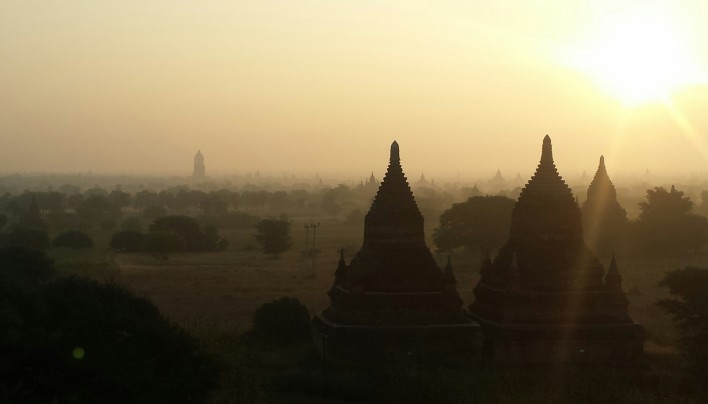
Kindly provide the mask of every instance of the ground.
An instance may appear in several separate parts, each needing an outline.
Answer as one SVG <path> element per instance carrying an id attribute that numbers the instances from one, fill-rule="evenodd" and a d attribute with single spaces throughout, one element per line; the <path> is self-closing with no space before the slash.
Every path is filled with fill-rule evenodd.
<path id="1" fill-rule="evenodd" d="M 126 254 L 112 252 L 107 248 L 108 233 L 93 233 L 96 248 L 85 251 L 72 251 L 65 249 L 50 249 L 50 255 L 55 259 L 60 272 L 116 281 L 125 285 L 132 291 L 153 301 L 164 314 L 196 335 L 226 331 L 234 335 L 247 331 L 250 327 L 252 313 L 262 304 L 284 296 L 296 297 L 306 305 L 312 314 L 319 312 L 329 304 L 327 293 L 332 284 L 334 272 L 339 258 L 338 250 L 344 248 L 347 262 L 359 248 L 363 237 L 363 227 L 346 224 L 339 219 L 321 221 L 317 236 L 318 254 L 314 271 L 307 267 L 304 259 L 305 239 L 304 220 L 293 220 L 293 247 L 276 259 L 262 253 L 255 242 L 255 229 L 222 230 L 221 234 L 230 241 L 228 250 L 224 252 L 171 254 L 167 260 L 147 254 L 138 253 Z M 677 359 L 674 343 L 674 330 L 670 319 L 653 305 L 656 301 L 667 296 L 667 291 L 657 286 L 665 272 L 690 265 L 703 266 L 708 262 L 708 254 L 658 259 L 617 257 L 620 271 L 624 279 L 624 287 L 630 301 L 630 314 L 635 321 L 644 325 L 647 331 L 646 350 L 651 362 L 659 367 L 670 368 L 675 366 Z M 458 290 L 466 306 L 473 300 L 473 289 L 479 279 L 479 254 L 457 250 L 451 257 L 458 284 Z M 434 254 L 439 264 L 444 265 L 448 255 Z M 428 224 L 425 234 L 432 235 L 432 225 Z"/>

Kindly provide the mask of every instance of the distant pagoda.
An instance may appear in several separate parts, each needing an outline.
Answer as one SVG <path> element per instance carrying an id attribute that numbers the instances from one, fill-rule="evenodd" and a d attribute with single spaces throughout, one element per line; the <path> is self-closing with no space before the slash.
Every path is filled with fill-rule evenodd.
<path id="1" fill-rule="evenodd" d="M 472 318 L 482 324 L 485 334 L 484 353 L 487 358 L 499 363 L 590 363 L 617 362 L 634 363 L 643 357 L 643 328 L 632 321 L 627 312 L 628 301 L 621 287 L 621 278 L 614 256 L 607 272 L 584 244 L 580 210 L 569 188 L 558 173 L 553 161 L 551 139 L 546 135 L 543 144 L 541 160 L 534 175 L 522 191 L 513 210 L 509 240 L 493 262 L 488 258 L 484 259 L 479 282 L 475 289 L 475 301 L 469 308 Z"/>
<path id="2" fill-rule="evenodd" d="M 605 166 L 604 156 L 601 156 L 597 171 L 587 190 L 587 198 L 582 207 L 583 228 L 585 232 L 585 238 L 590 248 L 598 254 L 605 256 L 621 248 L 625 237 L 628 223 L 626 212 L 618 202 L 615 188 L 610 179 Z"/>
<path id="3" fill-rule="evenodd" d="M 204 157 L 199 149 L 198 151 L 194 157 L 194 164 L 193 177 L 196 178 L 203 178 L 206 176 L 204 158 Z"/>
<path id="4" fill-rule="evenodd" d="M 363 245 L 347 266 L 342 253 L 335 275 L 334 284 L 329 292 L 332 305 L 313 320 L 314 337 L 319 350 L 324 357 L 335 362 L 355 362 L 384 361 L 390 363 L 405 361 L 442 362 L 468 360 L 475 355 L 481 342 L 480 327 L 466 316 L 455 286 L 456 282 L 449 262 L 444 271 L 439 268 L 425 242 L 423 219 L 401 167 L 398 143 L 392 143 L 388 170 L 366 217 Z"/>

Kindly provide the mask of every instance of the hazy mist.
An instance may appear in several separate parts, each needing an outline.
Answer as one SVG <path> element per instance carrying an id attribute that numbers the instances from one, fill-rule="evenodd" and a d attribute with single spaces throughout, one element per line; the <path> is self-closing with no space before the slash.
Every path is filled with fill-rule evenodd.
<path id="1" fill-rule="evenodd" d="M 394 138 L 401 144 L 404 167 L 411 176 L 477 173 L 531 173 L 536 163 L 541 138 L 547 133 L 553 137 L 557 164 L 562 173 L 593 172 L 602 153 L 613 172 L 706 172 L 706 145 L 708 88 L 700 83 L 673 89 L 671 103 L 650 102 L 629 107 L 598 85 L 587 74 L 564 63 L 566 50 L 590 36 L 612 15 L 630 7 L 631 2 L 504 1 L 475 4 L 459 0 L 436 4 L 419 1 L 381 2 L 366 1 L 254 2 L 216 1 L 200 2 L 48 1 L 4 0 L 0 6 L 0 173 L 29 172 L 190 173 L 193 154 L 201 148 L 210 174 L 252 171 L 310 173 L 382 173 L 388 146 Z M 703 20 L 708 6 L 696 0 L 672 7 L 700 72 L 707 73 L 708 36 Z"/>

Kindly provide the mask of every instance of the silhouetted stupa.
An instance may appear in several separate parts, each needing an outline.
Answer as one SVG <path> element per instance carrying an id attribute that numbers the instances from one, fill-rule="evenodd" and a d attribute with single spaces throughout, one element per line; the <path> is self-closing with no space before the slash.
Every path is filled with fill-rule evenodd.
<path id="1" fill-rule="evenodd" d="M 620 248 L 623 242 L 628 223 L 626 212 L 617 201 L 616 190 L 610 179 L 606 169 L 603 156 L 601 156 L 597 171 L 587 190 L 587 198 L 582 207 L 583 228 L 585 232 L 585 239 L 592 250 L 601 255 L 606 255 Z"/>
<path id="2" fill-rule="evenodd" d="M 641 359 L 643 351 L 643 328 L 632 321 L 627 314 L 628 302 L 621 288 L 621 279 L 614 257 L 607 275 L 602 266 L 584 244 L 580 210 L 569 188 L 558 173 L 553 161 L 551 141 L 547 135 L 543 142 L 541 161 L 534 175 L 522 191 L 513 210 L 509 240 L 493 262 L 487 258 L 483 262 L 480 281 L 475 289 L 475 302 L 469 307 L 472 318 L 480 322 L 485 330 L 484 354 L 494 362 L 539 363 L 578 362 L 633 362 Z"/>
<path id="3" fill-rule="evenodd" d="M 201 152 L 200 149 L 194 157 L 194 162 L 193 177 L 198 178 L 203 178 L 206 176 L 205 169 L 204 157 Z"/>
<path id="4" fill-rule="evenodd" d="M 328 359 L 338 362 L 362 362 L 375 361 L 396 362 L 413 360 L 428 362 L 469 360 L 481 342 L 480 326 L 466 317 L 455 286 L 456 282 L 449 262 L 445 272 L 439 268 L 425 242 L 423 219 L 401 167 L 398 144 L 394 142 L 391 147 L 390 161 L 387 172 L 370 209 L 366 216 L 363 245 L 347 266 L 342 255 L 335 276 L 334 284 L 329 292 L 331 306 L 313 320 L 314 337 L 321 353 Z"/>

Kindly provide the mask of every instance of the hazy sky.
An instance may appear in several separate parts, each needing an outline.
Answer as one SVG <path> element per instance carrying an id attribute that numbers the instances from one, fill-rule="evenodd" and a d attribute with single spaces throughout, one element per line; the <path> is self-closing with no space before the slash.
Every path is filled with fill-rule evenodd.
<path id="1" fill-rule="evenodd" d="M 0 0 L 0 173 L 36 171 L 158 173 L 191 173 L 191 159 L 198 148 L 205 154 L 208 172 L 280 171 L 353 173 L 384 170 L 390 141 L 400 142 L 404 168 L 410 176 L 458 173 L 530 172 L 536 165 L 545 133 L 553 138 L 557 166 L 563 175 L 595 170 L 599 154 L 605 154 L 610 172 L 639 171 L 708 172 L 708 2 L 703 0 L 659 2 L 643 1 L 505 0 L 485 1 L 349 0 L 294 1 L 174 0 Z"/>

